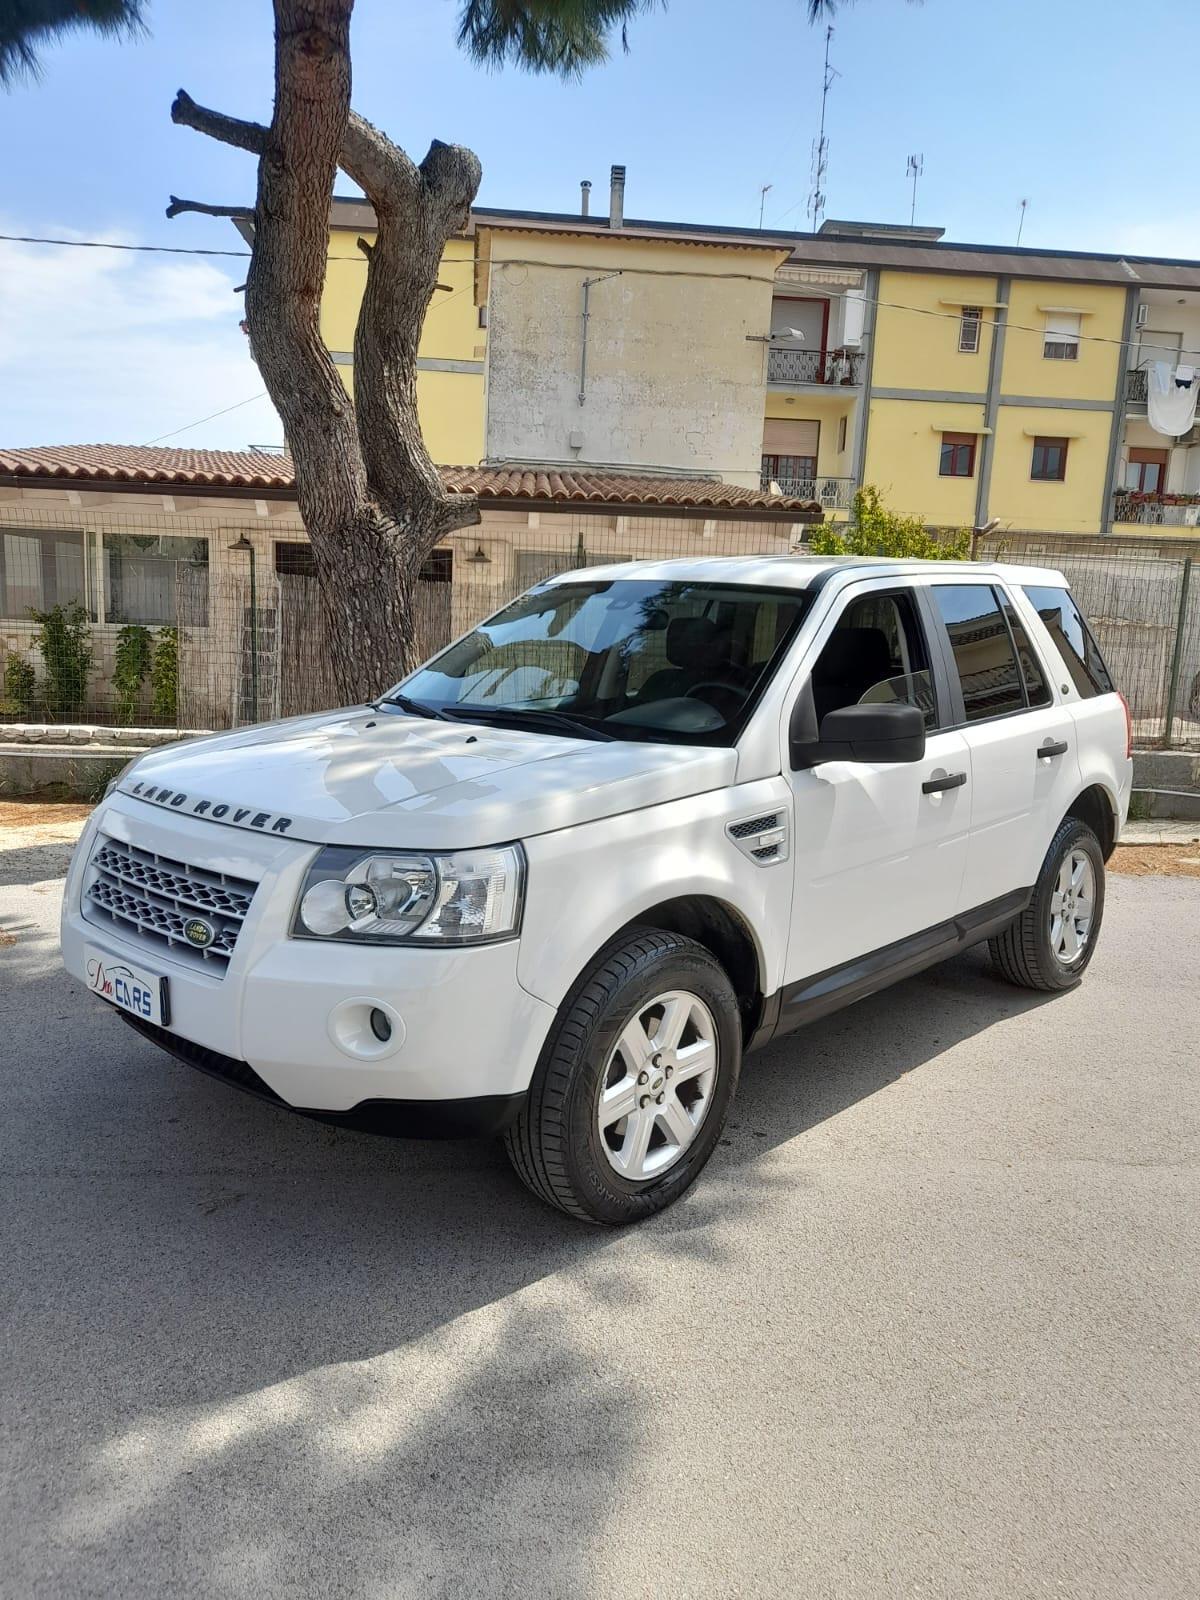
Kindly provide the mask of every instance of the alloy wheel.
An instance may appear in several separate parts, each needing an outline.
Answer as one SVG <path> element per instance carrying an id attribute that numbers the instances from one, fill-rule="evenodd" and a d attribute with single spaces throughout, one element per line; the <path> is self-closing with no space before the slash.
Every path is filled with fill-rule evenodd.
<path id="1" fill-rule="evenodd" d="M 1050 902 L 1050 945 L 1057 959 L 1065 966 L 1072 966 L 1082 958 L 1087 945 L 1095 913 L 1095 869 L 1089 856 L 1083 849 L 1073 849 L 1062 860 Z"/>
<path id="2" fill-rule="evenodd" d="M 673 989 L 639 1006 L 626 1022 L 609 1057 L 602 1079 L 597 1109 L 599 1136 L 611 1167 L 630 1182 L 646 1182 L 661 1176 L 681 1159 L 695 1139 L 712 1102 L 718 1068 L 718 1043 L 715 1019 L 705 1002 L 690 992 Z"/>

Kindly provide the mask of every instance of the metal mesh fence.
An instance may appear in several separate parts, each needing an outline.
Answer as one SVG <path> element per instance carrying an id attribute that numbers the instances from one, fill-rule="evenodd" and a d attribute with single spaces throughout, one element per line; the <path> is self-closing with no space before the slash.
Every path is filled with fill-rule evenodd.
<path id="1" fill-rule="evenodd" d="M 319 592 L 304 531 L 295 513 L 257 517 L 252 504 L 240 518 L 227 512 L 143 513 L 115 509 L 99 517 L 20 505 L 0 506 L 0 721 L 222 730 L 327 708 L 339 702 L 325 654 Z M 416 588 L 418 651 L 424 659 L 527 588 L 550 574 L 609 561 L 693 555 L 785 553 L 799 541 L 802 529 L 789 523 L 708 518 L 495 512 L 435 549 Z"/>
<path id="2" fill-rule="evenodd" d="M 293 507 L 260 515 L 251 501 L 243 513 L 194 501 L 191 511 L 51 509 L 18 503 L 0 506 L 0 721 L 218 730 L 328 708 L 339 700 L 324 651 L 320 602 L 305 533 Z M 1130 701 L 1140 744 L 1200 745 L 1200 572 L 1200 541 L 1005 534 L 977 538 L 976 557 L 1051 566 L 1064 572 L 1095 632 L 1114 676 Z M 481 525 L 462 530 L 434 552 L 417 587 L 418 652 L 426 657 L 547 575 L 615 560 L 786 553 L 799 548 L 804 529 L 790 523 L 675 516 L 625 516 L 485 511 Z"/>

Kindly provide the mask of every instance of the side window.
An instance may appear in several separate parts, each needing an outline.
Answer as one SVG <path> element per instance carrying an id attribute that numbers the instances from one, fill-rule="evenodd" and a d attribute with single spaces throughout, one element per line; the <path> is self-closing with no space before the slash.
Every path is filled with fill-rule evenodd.
<path id="1" fill-rule="evenodd" d="M 832 710 L 860 703 L 899 703 L 915 705 L 923 712 L 927 728 L 937 726 L 937 707 L 927 647 L 911 593 L 902 590 L 862 597 L 847 604 L 814 665 L 811 679 L 818 722 Z"/>
<path id="2" fill-rule="evenodd" d="M 1066 588 L 1044 586 L 1025 586 L 1024 592 L 1036 608 L 1051 637 L 1074 684 L 1081 697 L 1087 698 L 1114 691 L 1114 685 L 1095 640 Z"/>
<path id="3" fill-rule="evenodd" d="M 933 585 L 930 592 L 948 631 L 961 688 L 967 722 L 978 721 L 1026 708 L 1025 691 L 1010 632 L 994 590 L 989 585 L 981 584 Z"/>
<path id="4" fill-rule="evenodd" d="M 1051 703 L 1052 693 L 1039 660 L 1031 644 L 1023 623 L 1007 595 L 999 591 L 1002 597 L 1005 617 L 1008 623 L 1016 650 L 1029 706 L 1034 709 Z"/>

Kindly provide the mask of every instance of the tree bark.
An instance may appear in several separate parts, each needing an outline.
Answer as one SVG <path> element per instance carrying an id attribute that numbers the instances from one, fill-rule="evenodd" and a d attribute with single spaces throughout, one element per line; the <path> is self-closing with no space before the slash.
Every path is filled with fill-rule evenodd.
<path id="1" fill-rule="evenodd" d="M 252 352 L 280 417 L 295 467 L 299 508 L 312 543 L 331 662 L 339 692 L 348 703 L 369 700 L 417 663 L 413 619 L 416 575 L 435 544 L 451 530 L 479 521 L 473 498 L 448 494 L 422 440 L 416 405 L 416 348 L 447 238 L 465 223 L 481 174 L 472 152 L 435 142 L 420 166 L 350 108 L 349 24 L 354 0 L 276 0 L 275 104 L 269 128 L 199 107 L 181 89 L 172 107 L 173 120 L 259 156 L 252 256 L 246 287 L 246 315 Z M 366 285 L 355 338 L 354 403 L 320 335 L 319 316 L 329 242 L 329 206 L 338 165 L 363 187 L 378 217 L 377 238 L 367 253 Z"/>

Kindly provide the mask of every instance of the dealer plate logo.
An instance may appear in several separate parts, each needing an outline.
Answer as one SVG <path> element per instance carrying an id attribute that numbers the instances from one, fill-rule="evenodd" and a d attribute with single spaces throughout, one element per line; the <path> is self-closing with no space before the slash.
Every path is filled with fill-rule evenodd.
<path id="1" fill-rule="evenodd" d="M 216 931 L 212 924 L 204 919 L 197 917 L 192 917 L 186 922 L 184 928 L 184 935 L 190 945 L 198 949 L 205 949 L 212 945 L 216 936 Z"/>

